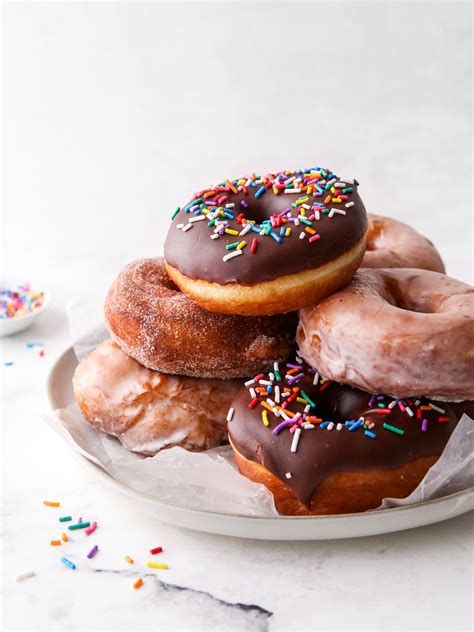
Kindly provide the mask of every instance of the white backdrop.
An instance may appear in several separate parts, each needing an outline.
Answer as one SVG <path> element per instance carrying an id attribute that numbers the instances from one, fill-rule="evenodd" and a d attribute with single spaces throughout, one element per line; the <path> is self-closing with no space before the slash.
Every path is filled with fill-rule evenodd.
<path id="1" fill-rule="evenodd" d="M 471 7 L 467 3 L 375 3 L 173 3 L 61 3 L 11 4 L 4 7 L 4 144 L 3 148 L 5 249 L 8 272 L 51 276 L 52 267 L 81 258 L 83 274 L 70 281 L 76 289 L 103 277 L 100 290 L 110 282 L 119 264 L 137 256 L 160 254 L 170 212 L 196 189 L 216 180 L 245 173 L 325 163 L 347 177 L 357 177 L 368 210 L 401 218 L 429 236 L 439 247 L 452 275 L 471 282 L 471 33 Z"/>

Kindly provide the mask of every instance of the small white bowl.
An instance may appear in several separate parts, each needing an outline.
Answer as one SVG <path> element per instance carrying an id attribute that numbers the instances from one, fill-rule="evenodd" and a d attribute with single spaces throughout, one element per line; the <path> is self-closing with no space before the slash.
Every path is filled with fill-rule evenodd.
<path id="1" fill-rule="evenodd" d="M 8 336 L 26 329 L 32 325 L 35 320 L 48 306 L 51 300 L 50 292 L 40 289 L 40 285 L 33 283 L 29 283 L 34 291 L 40 291 L 44 293 L 42 306 L 30 313 L 28 313 L 22 316 L 15 316 L 11 318 L 4 319 L 0 319 L 0 337 Z M 10 278 L 5 278 L 0 281 L 0 289 L 15 289 L 21 285 L 26 281 Z"/>

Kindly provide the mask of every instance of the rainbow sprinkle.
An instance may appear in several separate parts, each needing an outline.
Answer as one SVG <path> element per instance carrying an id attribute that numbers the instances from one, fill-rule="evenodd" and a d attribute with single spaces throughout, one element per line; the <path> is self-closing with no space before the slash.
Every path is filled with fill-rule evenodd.
<path id="1" fill-rule="evenodd" d="M 28 282 L 13 289 L 3 288 L 0 289 L 0 319 L 2 320 L 26 316 L 38 310 L 42 307 L 44 299 L 44 292 L 33 292 Z"/>
<path id="2" fill-rule="evenodd" d="M 323 378 L 303 361 L 297 352 L 296 362 L 283 364 L 281 369 L 279 363 L 274 362 L 273 371 L 265 375 L 261 373 L 248 380 L 244 384 L 249 393 L 248 409 L 260 409 L 262 421 L 266 427 L 270 427 L 270 414 L 279 421 L 268 429 L 276 436 L 287 430 L 292 436 L 290 451 L 296 453 L 305 431 L 310 431 L 316 429 L 334 431 L 363 432 L 364 436 L 372 440 L 377 439 L 377 432 L 384 430 L 400 436 L 405 435 L 405 430 L 387 422 L 395 406 L 414 423 L 418 422 L 421 432 L 429 432 L 428 415 L 432 422 L 444 423 L 452 420 L 444 409 L 429 401 L 416 398 L 399 399 L 379 394 L 368 395 L 367 409 L 362 417 L 341 422 L 324 419 L 318 415 L 318 398 L 314 394 L 311 398 L 302 387 L 301 381 L 310 377 L 313 387 L 321 394 L 335 382 Z M 230 409 L 228 418 L 232 418 L 234 410 Z M 374 415 L 382 417 L 380 421 Z M 299 405 L 297 410 L 294 405 Z"/>
<path id="3" fill-rule="evenodd" d="M 225 180 L 196 193 L 190 202 L 172 213 L 172 221 L 182 212 L 182 221 L 176 224 L 177 229 L 187 232 L 198 221 L 207 220 L 211 240 L 217 240 L 223 236 L 242 237 L 250 233 L 257 233 L 263 242 L 267 236 L 279 244 L 294 236 L 302 241 L 307 235 L 309 244 L 315 244 L 320 240 L 319 223 L 324 215 L 333 219 L 336 215 L 344 216 L 355 203 L 349 198 L 359 183 L 355 180 L 341 180 L 331 170 L 318 167 L 312 167 L 308 169 L 293 171 L 281 171 L 258 176 L 254 173 L 234 180 Z M 268 218 L 258 222 L 253 219 L 252 207 L 253 199 L 258 200 L 267 195 L 277 196 L 289 195 L 287 208 L 280 212 L 274 211 Z M 225 243 L 222 260 L 227 263 L 239 256 L 246 254 L 255 254 L 260 247 L 259 238 L 249 234 L 251 241 L 235 239 L 233 243 Z M 249 200 L 241 199 L 239 204 L 230 201 L 234 195 L 244 196 Z M 249 244 L 248 250 L 244 249 Z"/>

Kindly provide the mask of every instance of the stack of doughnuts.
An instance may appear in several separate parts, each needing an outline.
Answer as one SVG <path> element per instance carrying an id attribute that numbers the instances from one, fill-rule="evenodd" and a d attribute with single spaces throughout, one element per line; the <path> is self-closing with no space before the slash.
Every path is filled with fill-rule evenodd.
<path id="1" fill-rule="evenodd" d="M 438 459 L 463 413 L 472 414 L 474 394 L 474 289 L 445 275 L 445 267 L 433 243 L 398 220 L 367 214 L 355 180 L 342 178 L 324 167 L 223 180 L 199 191 L 173 213 L 162 258 L 137 260 L 122 269 L 106 297 L 104 314 L 110 337 L 78 364 L 72 385 L 84 419 L 100 430 L 117 437 L 127 449 L 149 455 L 176 445 L 188 450 L 207 450 L 229 441 L 241 474 L 269 488 L 281 515 L 308 515 L 358 512 L 377 507 L 384 497 L 407 497 Z"/>

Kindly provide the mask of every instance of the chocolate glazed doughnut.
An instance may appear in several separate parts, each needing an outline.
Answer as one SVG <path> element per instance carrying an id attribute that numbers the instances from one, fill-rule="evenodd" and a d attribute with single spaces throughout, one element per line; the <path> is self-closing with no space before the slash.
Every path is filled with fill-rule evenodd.
<path id="1" fill-rule="evenodd" d="M 351 180 L 342 180 L 329 170 L 313 168 L 303 171 L 273 173 L 258 177 L 254 174 L 231 181 L 227 180 L 197 193 L 189 203 L 175 211 L 164 247 L 164 252 L 168 274 L 181 290 L 207 310 L 226 314 L 265 315 L 291 311 L 313 303 L 346 284 L 361 262 L 365 249 L 368 222 L 365 209 L 357 191 L 358 182 Z"/>
<path id="2" fill-rule="evenodd" d="M 214 314 L 204 310 L 182 293 L 167 276 L 162 258 L 136 260 L 125 267 L 115 280 L 106 298 L 104 311 L 107 326 L 112 337 L 124 352 L 148 368 L 166 373 L 195 377 L 228 379 L 256 373 L 269 367 L 273 358 L 284 360 L 293 352 L 297 320 L 296 313 L 265 317 L 245 317 Z"/>
<path id="3" fill-rule="evenodd" d="M 367 242 L 367 249 L 360 267 L 367 268 L 416 268 L 430 270 L 441 273 L 445 273 L 445 267 L 440 255 L 431 241 L 406 224 L 394 219 L 373 214 L 369 214 L 369 228 Z"/>
<path id="4" fill-rule="evenodd" d="M 374 395 L 320 378 L 312 369 L 297 362 L 281 368 L 240 390 L 232 402 L 232 418 L 228 426 L 229 437 L 240 472 L 252 480 L 265 485 L 273 493 L 277 510 L 286 515 L 310 515 L 360 512 L 379 506 L 384 497 L 404 498 L 412 492 L 439 457 L 463 412 L 473 415 L 474 401 L 455 405 L 425 400 L 396 400 L 383 395 Z M 267 382 L 273 386 L 269 395 Z"/>

